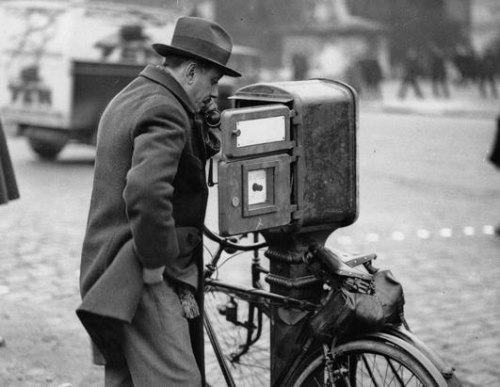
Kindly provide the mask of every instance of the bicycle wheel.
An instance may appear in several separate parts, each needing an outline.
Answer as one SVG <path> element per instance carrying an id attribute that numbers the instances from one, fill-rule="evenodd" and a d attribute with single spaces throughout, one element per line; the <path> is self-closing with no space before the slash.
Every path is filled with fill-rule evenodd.
<path id="1" fill-rule="evenodd" d="M 300 364 L 296 371 L 291 376 L 289 385 L 296 387 L 318 386 L 341 387 L 354 387 L 377 386 L 381 387 L 402 386 L 410 386 L 431 387 L 443 385 L 442 380 L 436 380 L 432 372 L 428 369 L 429 365 L 424 365 L 413 355 L 404 349 L 385 342 L 366 340 L 358 340 L 338 346 L 333 350 L 336 355 L 332 368 L 335 380 L 331 380 L 322 354 L 319 350 L 315 351 Z"/>
<path id="2" fill-rule="evenodd" d="M 248 301 L 242 300 L 230 292 L 214 288 L 206 290 L 204 302 L 205 306 L 204 310 L 214 328 L 222 353 L 228 364 L 229 368 L 237 386 L 265 386 L 270 384 L 269 329 L 269 319 L 261 314 L 263 328 L 258 340 L 249 347 L 247 352 L 238 356 L 248 339 L 247 334 L 248 330 L 246 326 L 251 323 L 254 328 L 252 338 L 256 339 L 258 322 L 258 312 L 255 308 L 252 323 L 248 318 L 250 305 Z M 205 337 L 205 363 L 207 382 L 211 385 L 216 386 L 225 385 L 224 379 L 209 339 Z M 238 304 L 236 314 L 239 320 L 243 325 L 235 324 L 225 319 L 229 309 L 234 310 L 234 304 Z"/>

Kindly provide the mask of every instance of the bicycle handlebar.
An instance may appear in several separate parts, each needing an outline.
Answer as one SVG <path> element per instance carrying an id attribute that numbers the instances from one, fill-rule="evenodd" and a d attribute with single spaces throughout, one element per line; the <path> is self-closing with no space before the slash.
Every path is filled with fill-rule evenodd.
<path id="1" fill-rule="evenodd" d="M 204 234 L 211 240 L 217 243 L 225 248 L 229 248 L 242 251 L 251 251 L 266 247 L 268 246 L 267 242 L 256 243 L 247 245 L 242 245 L 230 241 L 229 238 L 225 238 L 218 235 L 206 227 L 204 224 L 202 228 Z"/>
<path id="2" fill-rule="evenodd" d="M 377 257 L 375 254 L 371 254 L 354 256 L 348 262 L 344 262 L 339 256 L 332 251 L 317 243 L 313 243 L 309 248 L 308 253 L 315 257 L 328 273 L 341 277 L 357 278 L 363 280 L 371 280 L 373 274 L 377 269 L 371 267 L 370 262 Z M 223 249 L 239 251 L 254 251 L 268 246 L 267 242 L 256 243 L 245 245 L 233 242 L 228 238 L 222 237 L 212 231 L 204 224 L 202 228 L 204 234 L 211 240 L 219 244 L 219 255 Z M 288 255 L 271 249 L 264 254 L 269 258 L 274 259 L 284 260 L 289 263 L 311 263 L 310 258 L 308 259 L 301 256 Z M 362 264 L 369 270 L 369 274 L 360 271 L 352 267 Z"/>

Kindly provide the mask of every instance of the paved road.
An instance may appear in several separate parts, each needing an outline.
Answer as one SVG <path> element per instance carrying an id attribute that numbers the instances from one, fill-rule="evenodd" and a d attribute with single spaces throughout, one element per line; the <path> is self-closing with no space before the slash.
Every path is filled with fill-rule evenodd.
<path id="1" fill-rule="evenodd" d="M 379 266 L 391 267 L 406 286 L 408 319 L 416 332 L 457 367 L 457 374 L 471 386 L 500 386 L 500 372 L 496 363 L 500 357 L 500 288 L 498 284 L 500 240 L 491 234 L 491 226 L 500 221 L 500 174 L 484 160 L 494 134 L 492 119 L 362 114 L 360 121 L 360 217 L 356 224 L 333 234 L 328 245 L 350 251 L 375 250 L 379 255 Z M 11 138 L 9 142 L 23 199 L 0 208 L 0 250 L 2 269 L 0 276 L 0 334 L 6 338 L 8 344 L 0 350 L 0 381 L 2 386 L 58 386 L 66 382 L 81 387 L 101 385 L 100 370 L 91 366 L 87 339 L 72 312 L 78 302 L 77 274 L 80 245 L 84 230 L 91 183 L 93 150 L 76 145 L 66 148 L 57 163 L 42 163 L 34 158 L 22 139 Z M 208 218 L 214 224 L 216 206 L 212 202 Z"/>
<path id="2" fill-rule="evenodd" d="M 456 366 L 461 379 L 478 386 L 500 386 L 500 373 L 496 362 L 500 359 L 500 297 L 499 275 L 500 239 L 490 235 L 491 226 L 500 222 L 500 174 L 485 160 L 492 140 L 494 127 L 493 121 L 446 118 L 379 116 L 366 115 L 361 117 L 361 141 L 360 218 L 356 224 L 333 235 L 332 242 L 347 249 L 357 251 L 376 250 L 379 254 L 379 265 L 391 267 L 406 286 L 408 318 L 415 331 Z"/>

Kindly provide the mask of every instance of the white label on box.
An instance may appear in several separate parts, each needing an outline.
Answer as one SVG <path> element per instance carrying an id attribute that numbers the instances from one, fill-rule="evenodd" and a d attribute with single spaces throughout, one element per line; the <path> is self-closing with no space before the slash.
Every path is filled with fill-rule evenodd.
<path id="1" fill-rule="evenodd" d="M 253 170 L 248 172 L 248 204 L 250 205 L 262 203 L 265 203 L 267 199 L 267 190 L 266 169 L 260 169 L 258 170 Z"/>
<path id="2" fill-rule="evenodd" d="M 239 134 L 236 139 L 236 147 L 243 147 L 260 144 L 276 142 L 285 140 L 285 116 L 278 116 L 276 117 L 271 117 L 237 122 L 236 126 L 239 132 Z"/>

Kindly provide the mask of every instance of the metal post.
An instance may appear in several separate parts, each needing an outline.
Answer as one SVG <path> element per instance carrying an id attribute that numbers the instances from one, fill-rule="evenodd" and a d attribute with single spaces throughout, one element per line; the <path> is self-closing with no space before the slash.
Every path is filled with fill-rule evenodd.
<path id="1" fill-rule="evenodd" d="M 320 231 L 311 233 L 265 234 L 266 239 L 270 246 L 267 255 L 270 259 L 270 276 L 268 280 L 272 291 L 282 295 L 305 300 L 315 303 L 319 302 L 321 291 L 321 284 L 312 278 L 302 259 L 310 244 L 314 242 L 324 244 L 330 232 Z M 301 350 L 304 344 L 301 340 L 301 334 L 304 328 L 304 319 L 308 312 L 290 308 L 277 307 L 272 310 L 271 339 L 271 384 L 275 385 L 281 374 L 290 365 Z"/>

